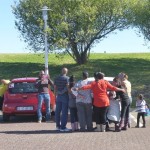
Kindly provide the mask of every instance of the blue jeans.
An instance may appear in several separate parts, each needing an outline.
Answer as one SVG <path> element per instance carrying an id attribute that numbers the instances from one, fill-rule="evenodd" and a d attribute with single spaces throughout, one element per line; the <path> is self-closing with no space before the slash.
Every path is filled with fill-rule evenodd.
<path id="1" fill-rule="evenodd" d="M 66 127 L 67 122 L 68 118 L 68 106 L 69 98 L 68 94 L 64 94 L 62 95 L 58 95 L 56 101 L 56 106 L 55 115 L 56 127 L 63 129 L 67 128 Z"/>
<path id="2" fill-rule="evenodd" d="M 42 120 L 42 114 L 41 110 L 43 101 L 44 100 L 46 108 L 46 121 L 49 121 L 50 119 L 50 97 L 48 93 L 42 93 L 38 94 L 38 109 L 37 110 L 38 120 Z"/>

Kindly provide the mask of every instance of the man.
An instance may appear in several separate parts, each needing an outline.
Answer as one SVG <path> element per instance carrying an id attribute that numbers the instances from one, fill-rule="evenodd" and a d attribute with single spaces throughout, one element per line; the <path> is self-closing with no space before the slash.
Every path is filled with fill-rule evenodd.
<path id="1" fill-rule="evenodd" d="M 63 68 L 62 71 L 61 75 L 56 78 L 54 82 L 54 86 L 56 97 L 57 95 L 56 102 L 56 109 L 55 114 L 56 126 L 56 130 L 59 130 L 63 132 L 67 131 L 71 131 L 70 130 L 66 128 L 68 116 L 68 101 L 69 103 L 68 89 L 67 87 L 69 83 L 69 77 L 67 76 L 68 70 L 67 68 Z"/>
<path id="2" fill-rule="evenodd" d="M 78 117 L 80 126 L 80 130 L 81 132 L 85 132 L 87 128 L 87 131 L 93 131 L 92 114 L 92 101 L 91 90 L 80 90 L 79 92 L 78 90 L 78 95 L 76 97 L 76 104 L 78 113 Z M 81 88 L 83 86 L 90 84 L 90 82 L 88 80 L 88 76 L 89 76 L 88 72 L 84 71 L 82 74 L 82 77 L 83 79 L 79 81 L 75 84 L 75 88 Z"/>
<path id="3" fill-rule="evenodd" d="M 36 85 L 38 89 L 38 107 L 37 111 L 38 119 L 38 123 L 41 123 L 42 119 L 42 114 L 41 109 L 43 101 L 44 100 L 46 108 L 46 122 L 49 122 L 50 120 L 50 99 L 49 90 L 48 86 L 50 85 L 53 86 L 53 82 L 50 78 L 49 75 L 45 75 L 44 71 L 42 70 L 41 72 L 40 70 L 39 77 L 37 80 Z"/>

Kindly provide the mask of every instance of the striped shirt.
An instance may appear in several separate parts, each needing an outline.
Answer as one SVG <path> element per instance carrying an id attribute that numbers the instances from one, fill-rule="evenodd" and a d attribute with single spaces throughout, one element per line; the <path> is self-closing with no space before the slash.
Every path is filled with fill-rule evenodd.
<path id="1" fill-rule="evenodd" d="M 69 83 L 69 77 L 65 75 L 61 75 L 59 76 L 54 80 L 54 84 L 56 87 L 56 91 L 58 95 L 62 95 L 63 94 L 68 93 L 68 89 L 67 86 Z"/>
<path id="2" fill-rule="evenodd" d="M 146 112 L 146 101 L 144 100 L 137 100 L 136 103 L 136 111 L 140 113 L 141 112 Z"/>

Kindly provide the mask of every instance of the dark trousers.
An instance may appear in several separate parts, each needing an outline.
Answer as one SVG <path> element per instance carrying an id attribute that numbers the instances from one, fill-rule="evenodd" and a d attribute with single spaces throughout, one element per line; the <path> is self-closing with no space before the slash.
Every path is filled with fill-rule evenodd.
<path id="1" fill-rule="evenodd" d="M 86 126 L 88 131 L 89 129 L 89 131 L 93 129 L 92 116 L 92 104 L 90 103 L 85 103 L 79 102 L 77 103 L 76 104 L 78 113 L 78 117 L 80 126 L 80 130 L 84 131 L 86 128 Z"/>
<path id="2" fill-rule="evenodd" d="M 78 118 L 77 109 L 76 107 L 70 107 L 70 119 L 71 123 L 73 123 L 78 122 Z"/>
<path id="3" fill-rule="evenodd" d="M 94 116 L 96 123 L 97 124 L 104 124 L 105 125 L 107 120 L 106 117 L 107 112 L 108 108 L 109 107 L 98 107 L 94 106 L 94 114 L 95 118 Z"/>
<path id="4" fill-rule="evenodd" d="M 146 122 L 145 121 L 145 112 L 139 112 L 137 115 L 137 126 L 139 127 L 140 116 L 141 118 L 142 116 L 143 124 L 144 127 Z"/>
<path id="5" fill-rule="evenodd" d="M 129 119 L 129 112 L 130 104 L 124 104 L 122 101 L 121 106 L 121 118 L 128 119 Z"/>
<path id="6" fill-rule="evenodd" d="M 126 102 L 122 101 L 121 104 L 121 117 L 120 126 L 119 124 L 120 128 L 125 127 L 127 127 L 129 122 L 129 112 L 130 106 L 129 102 Z"/>

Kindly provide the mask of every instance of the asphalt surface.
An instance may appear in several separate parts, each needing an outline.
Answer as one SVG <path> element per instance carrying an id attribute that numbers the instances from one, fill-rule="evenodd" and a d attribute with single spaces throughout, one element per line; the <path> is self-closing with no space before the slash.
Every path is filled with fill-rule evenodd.
<path id="1" fill-rule="evenodd" d="M 136 117 L 136 112 L 131 112 L 132 118 L 132 122 L 131 127 L 126 131 L 117 132 L 113 132 L 113 128 L 113 124 L 111 125 L 112 131 L 106 132 L 72 132 L 64 133 L 55 131 L 55 123 L 53 118 L 49 124 L 44 122 L 40 123 L 37 123 L 35 118 L 31 117 L 24 116 L 20 117 L 12 117 L 9 123 L 4 123 L 2 120 L 2 112 L 0 112 L 0 150 L 150 150 L 150 117 L 146 117 L 147 124 L 146 128 L 135 128 L 136 123 L 136 119 L 133 117 Z M 70 122 L 68 122 L 67 127 L 70 128 Z"/>

